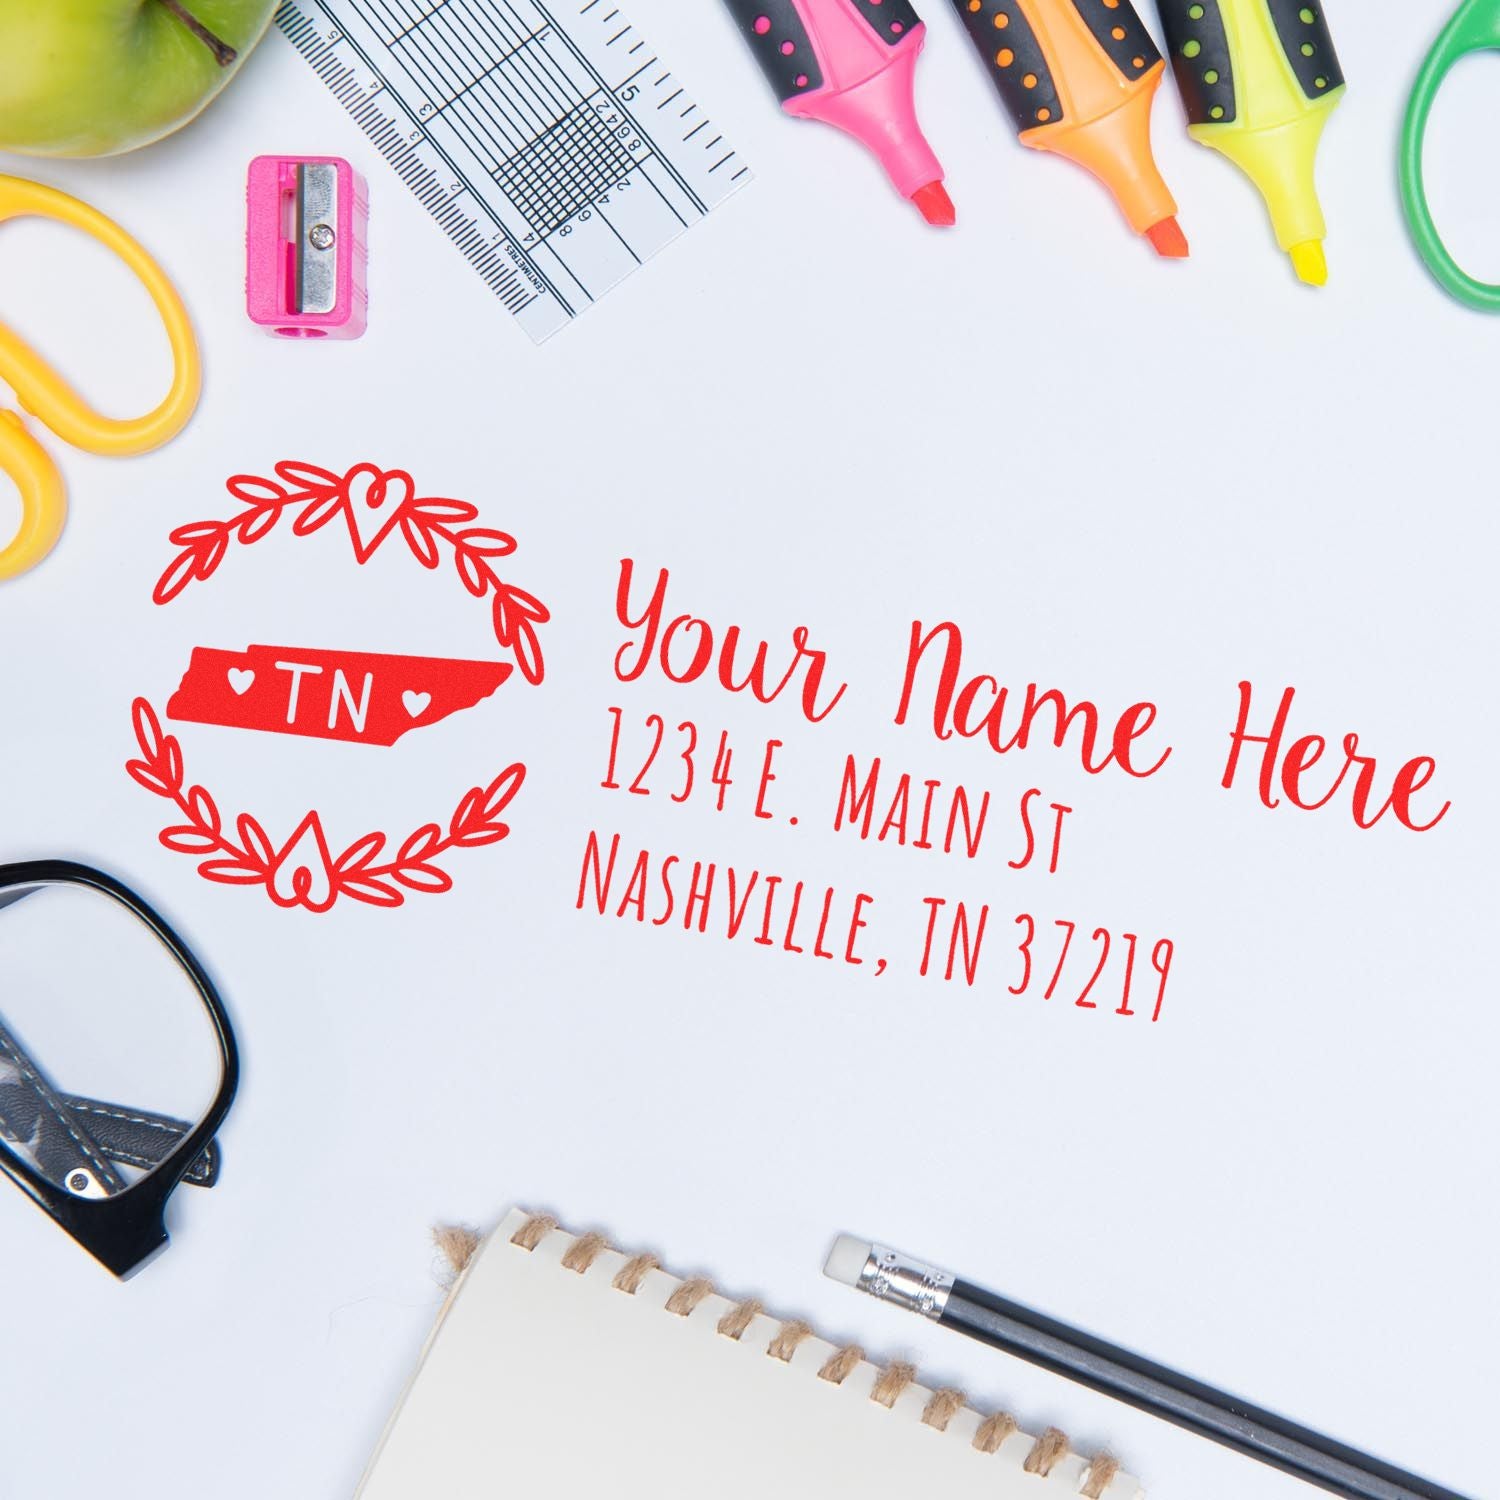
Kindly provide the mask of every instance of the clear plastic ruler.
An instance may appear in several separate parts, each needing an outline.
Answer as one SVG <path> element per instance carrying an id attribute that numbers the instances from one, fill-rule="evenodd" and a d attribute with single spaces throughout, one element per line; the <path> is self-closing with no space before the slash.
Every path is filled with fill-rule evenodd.
<path id="1" fill-rule="evenodd" d="M 662 60 L 609 0 L 285 0 L 275 18 L 280 28 L 504 305 L 538 343 L 553 334 L 750 179 L 750 171 Z"/>

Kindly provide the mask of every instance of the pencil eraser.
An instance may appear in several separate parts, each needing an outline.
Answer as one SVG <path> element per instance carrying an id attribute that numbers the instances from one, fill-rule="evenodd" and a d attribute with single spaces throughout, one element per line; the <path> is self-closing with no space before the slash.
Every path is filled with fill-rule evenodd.
<path id="1" fill-rule="evenodd" d="M 836 1240 L 825 1262 L 824 1271 L 828 1277 L 849 1286 L 858 1286 L 872 1251 L 871 1244 L 848 1235 L 840 1235 Z"/>

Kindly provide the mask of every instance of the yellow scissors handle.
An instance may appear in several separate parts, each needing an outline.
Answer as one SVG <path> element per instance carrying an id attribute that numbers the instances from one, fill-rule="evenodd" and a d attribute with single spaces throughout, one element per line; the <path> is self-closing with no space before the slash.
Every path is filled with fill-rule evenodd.
<path id="1" fill-rule="evenodd" d="M 39 564 L 53 550 L 61 534 L 66 516 L 66 492 L 61 476 L 51 459 L 24 427 L 17 413 L 0 407 L 0 471 L 10 475 L 19 493 L 22 511 L 21 524 L 14 538 L 0 553 L 0 580 L 20 575 Z"/>
<path id="2" fill-rule="evenodd" d="M 104 214 L 66 193 L 26 180 L 0 174 L 0 221 L 26 216 L 49 218 L 80 229 L 115 253 L 142 282 L 164 323 L 173 357 L 173 379 L 167 395 L 153 411 L 132 419 L 112 419 L 98 412 L 73 389 L 56 370 L 4 323 L 0 323 L 0 377 L 14 389 L 20 404 L 71 446 L 102 455 L 123 456 L 147 452 L 170 440 L 182 429 L 196 408 L 201 387 L 201 368 L 197 344 L 185 307 L 165 273 L 141 245 Z M 38 563 L 58 540 L 67 508 L 63 483 L 47 453 L 26 433 L 13 413 L 0 411 L 0 471 L 7 472 L 20 491 L 23 515 L 19 534 L 0 554 L 0 579 L 17 575 Z"/>

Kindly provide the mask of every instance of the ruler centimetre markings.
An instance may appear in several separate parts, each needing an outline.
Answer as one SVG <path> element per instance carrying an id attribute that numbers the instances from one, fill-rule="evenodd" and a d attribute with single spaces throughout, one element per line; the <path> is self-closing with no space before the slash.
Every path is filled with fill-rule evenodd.
<path id="1" fill-rule="evenodd" d="M 632 116 L 632 123 L 657 157 L 670 172 L 690 198 L 701 214 L 706 214 L 709 206 L 694 192 L 666 155 L 659 151 L 650 135 Z M 560 36 L 581 63 L 597 81 L 600 90 L 607 93 L 611 92 L 600 74 L 590 65 L 565 32 L 558 28 Z M 605 45 L 609 47 L 615 46 L 634 29 L 630 24 L 626 23 L 623 28 L 609 37 Z M 551 25 L 557 26 L 547 9 L 539 0 L 533 0 L 536 9 Z M 580 17 L 588 14 L 602 0 L 589 0 L 579 13 Z M 602 19 L 605 25 L 610 25 L 619 15 L 619 10 L 610 10 Z M 657 106 L 659 110 L 683 93 L 683 89 L 679 88 L 669 98 Z M 629 51 L 629 56 L 645 48 L 644 41 L 638 41 Z M 669 71 L 655 84 L 658 88 L 671 79 L 671 75 Z M 657 60 L 654 57 L 638 69 L 637 73 Z M 628 78 L 626 83 L 621 85 L 622 91 L 631 84 Z"/>
<path id="2" fill-rule="evenodd" d="M 512 315 L 539 341 L 556 331 L 748 180 L 750 174 L 656 56 L 610 0 L 583 0 L 569 29 L 542 0 L 284 0 L 276 18 L 279 27 Z M 618 59 L 625 76 L 611 86 Z"/>
<path id="3" fill-rule="evenodd" d="M 365 92 L 354 78 L 354 68 L 340 65 L 330 42 L 325 44 L 313 22 L 284 4 L 276 17 L 278 25 L 304 56 L 422 204 L 463 252 L 511 313 L 518 316 L 539 294 L 527 289 L 517 268 L 505 265 L 500 254 L 501 246 L 528 269 L 538 285 L 555 298 L 570 317 L 577 315 L 526 253 L 512 243 L 497 217 L 488 215 L 497 226 L 496 240 L 486 240 L 471 220 L 466 220 L 449 195 L 435 185 L 436 173 L 416 156 L 417 143 L 426 139 L 417 114 L 396 94 L 389 95 L 417 128 L 405 136 L 373 102 L 385 87 L 382 79 Z M 432 147 L 482 210 L 486 205 L 459 168 L 439 147 Z M 372 75 L 380 77 L 362 47 L 346 36 L 337 39 L 353 50 Z"/>

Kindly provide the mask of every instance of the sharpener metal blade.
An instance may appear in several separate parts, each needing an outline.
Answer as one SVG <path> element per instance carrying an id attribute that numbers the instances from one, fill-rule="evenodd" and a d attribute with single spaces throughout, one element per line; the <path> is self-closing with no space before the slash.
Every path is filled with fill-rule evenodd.
<path id="1" fill-rule="evenodd" d="M 296 269 L 296 313 L 330 314 L 336 305 L 338 250 L 336 239 L 339 206 L 337 169 L 333 164 L 303 163 L 298 168 L 295 263 Z"/>

